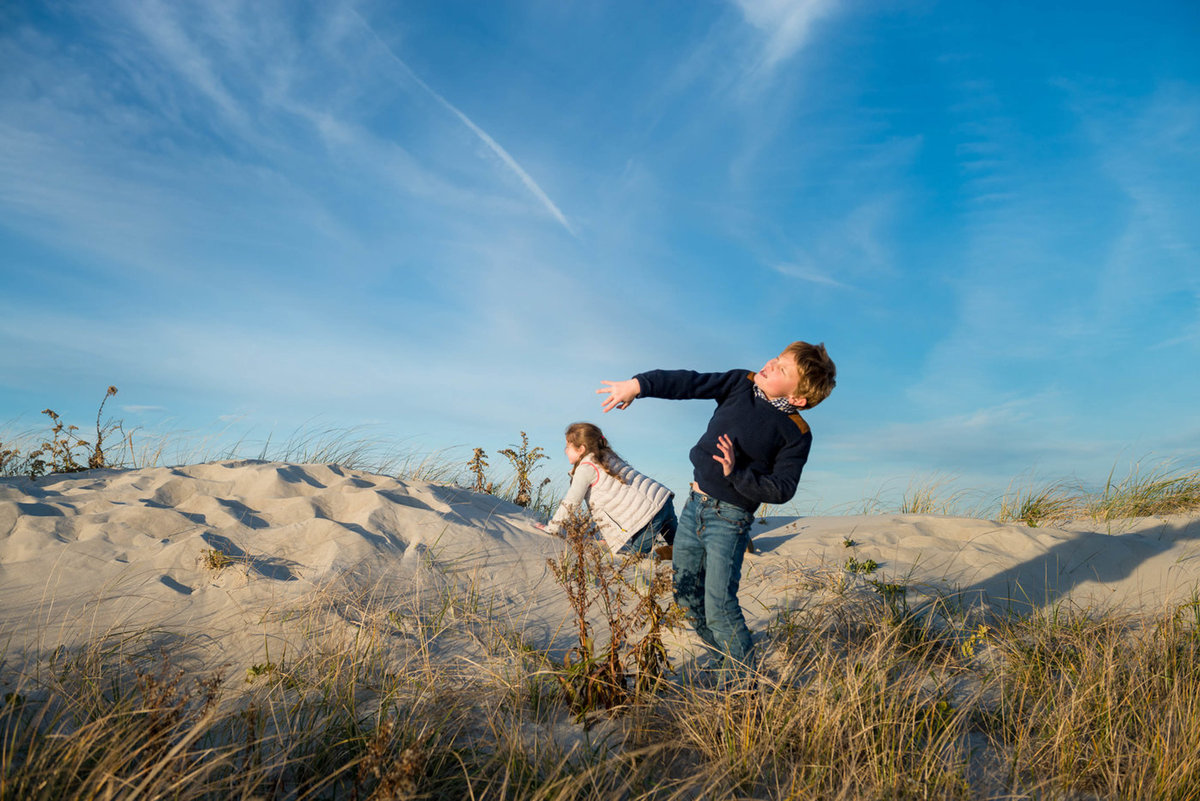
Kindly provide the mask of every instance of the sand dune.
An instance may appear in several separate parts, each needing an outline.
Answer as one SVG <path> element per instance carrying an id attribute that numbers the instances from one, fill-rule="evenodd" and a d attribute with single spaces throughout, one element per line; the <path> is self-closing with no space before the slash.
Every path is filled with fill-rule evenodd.
<path id="1" fill-rule="evenodd" d="M 1044 605 L 1063 603 L 1076 608 L 1109 609 L 1151 613 L 1188 600 L 1200 579 L 1200 520 L 1186 516 L 1137 519 L 1111 522 L 1082 521 L 1057 528 L 1037 528 L 969 518 L 928 515 L 879 515 L 775 521 L 755 538 L 764 562 L 786 559 L 807 565 L 828 564 L 844 565 L 848 558 L 877 561 L 879 567 L 874 577 L 908 585 L 916 592 L 954 597 L 966 605 L 1021 612 Z"/>
<path id="2" fill-rule="evenodd" d="M 528 615 L 549 604 L 544 616 L 557 624 L 562 612 L 548 600 L 554 587 L 544 563 L 559 544 L 534 528 L 530 514 L 502 500 L 453 488 L 371 475 L 334 466 L 244 462 L 225 462 L 177 468 L 90 472 L 82 475 L 0 480 L 0 642 L 7 643 L 8 654 L 42 655 L 59 646 L 73 647 L 103 636 L 148 629 L 183 638 L 198 633 L 213 644 L 205 660 L 246 661 L 261 657 L 265 640 L 277 639 L 276 654 L 288 639 L 288 611 L 307 608 L 315 594 L 349 593 L 357 587 L 400 595 L 417 589 L 433 575 L 420 567 L 434 561 L 449 568 L 438 574 L 443 580 L 477 584 Z M 219 571 L 207 565 L 213 551 L 225 555 L 232 563 Z"/>
<path id="3" fill-rule="evenodd" d="M 241 461 L 127 471 L 105 470 L 39 479 L 0 479 L 0 642 L 8 663 L 126 632 L 156 632 L 164 644 L 188 642 L 186 657 L 204 664 L 250 664 L 270 648 L 285 649 L 296 632 L 295 611 L 310 608 L 315 597 L 353 599 L 356 593 L 397 604 L 440 583 L 471 592 L 492 616 L 502 618 L 540 648 L 568 643 L 570 608 L 545 565 L 562 544 L 536 529 L 533 514 L 494 497 L 419 481 L 404 481 L 334 466 Z M 906 584 L 912 596 L 953 595 L 967 605 L 1025 609 L 1046 604 L 1153 611 L 1189 600 L 1200 577 L 1200 520 L 1183 516 L 1041 529 L 972 519 L 919 515 L 765 519 L 753 529 L 758 552 L 747 557 L 741 597 L 752 627 L 761 630 L 780 606 L 807 592 L 801 578 L 843 574 L 848 582 L 882 581 Z M 869 578 L 844 572 L 848 557 L 879 564 Z M 695 638 L 683 631 L 671 647 L 693 648 Z M 232 562 L 221 570 L 208 565 L 216 552 Z M 352 619 L 354 603 L 343 601 L 340 614 Z"/>

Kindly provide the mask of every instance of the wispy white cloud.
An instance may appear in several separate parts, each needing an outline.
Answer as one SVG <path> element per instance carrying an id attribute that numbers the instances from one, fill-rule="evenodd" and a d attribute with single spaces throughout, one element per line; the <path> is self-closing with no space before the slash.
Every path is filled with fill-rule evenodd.
<path id="1" fill-rule="evenodd" d="M 127 8 L 126 17 L 144 34 L 145 38 L 156 50 L 163 61 L 213 104 L 227 124 L 233 126 L 242 138 L 257 138 L 244 109 L 226 85 L 209 57 L 188 34 L 170 8 L 161 2 L 150 0 Z"/>
<path id="2" fill-rule="evenodd" d="M 415 73 L 370 26 L 361 16 L 354 12 L 364 27 L 405 75 L 436 101 L 451 113 L 484 143 L 518 178 L 522 183 L 569 233 L 575 233 L 568 219 L 538 184 L 506 149 L 464 113 L 435 90 Z"/>
<path id="3" fill-rule="evenodd" d="M 774 263 L 768 264 L 772 269 L 782 275 L 815 284 L 842 289 L 849 289 L 848 285 L 837 280 L 827 273 L 820 270 L 810 264 L 802 264 L 794 262 Z"/>
<path id="4" fill-rule="evenodd" d="M 756 70 L 769 74 L 781 64 L 789 59 L 808 43 L 817 22 L 831 14 L 838 4 L 833 0 L 734 0 L 747 22 L 755 28 L 763 38 L 764 42 L 755 66 Z"/>
<path id="5" fill-rule="evenodd" d="M 1189 324 L 1185 325 L 1181 333 L 1177 336 L 1170 337 L 1164 340 L 1151 345 L 1149 350 L 1158 350 L 1188 345 L 1200 345 L 1200 319 L 1196 319 Z M 1200 293 L 1191 299 L 1193 306 L 1197 311 L 1200 316 Z"/>
<path id="6" fill-rule="evenodd" d="M 782 257 L 767 257 L 762 260 L 769 268 L 782 275 L 817 285 L 840 289 L 856 289 L 868 281 L 874 281 L 893 272 L 892 237 L 897 201 L 888 195 L 878 195 L 858 202 L 840 215 L 828 208 L 815 213 L 805 226 L 787 232 L 786 251 Z M 746 236 L 753 237 L 755 232 L 747 232 Z"/>
<path id="7" fill-rule="evenodd" d="M 1200 236 L 1195 221 L 1200 213 L 1200 202 L 1193 183 L 1200 172 L 1200 94 L 1194 88 L 1166 84 L 1149 96 L 1112 111 L 1078 88 L 1071 92 L 1071 100 L 1097 150 L 1098 162 L 1131 205 L 1117 230 L 1108 257 L 1098 277 L 1095 300 L 1101 315 L 1109 320 L 1137 317 L 1158 298 L 1173 292 L 1192 297 L 1192 315 L 1183 323 L 1190 328 L 1200 323 Z"/>
<path id="8" fill-rule="evenodd" d="M 303 45 L 285 15 L 251 14 L 253 24 L 243 25 L 236 3 L 192 12 L 159 3 L 122 7 L 131 20 L 112 14 L 96 19 L 95 38 L 74 60 L 58 57 L 51 44 L 7 39 L 8 52 L 32 80 L 7 84 L 0 103 L 0 208 L 23 235 L 102 258 L 88 260 L 91 269 L 126 274 L 139 270 L 160 275 L 236 272 L 247 296 L 274 290 L 277 279 L 266 274 L 285 261 L 290 273 L 319 270 L 335 262 L 352 272 L 380 272 L 400 253 L 429 262 L 437 256 L 412 253 L 414 244 L 434 251 L 438 242 L 485 241 L 500 228 L 496 220 L 528 215 L 532 203 L 472 182 L 470 173 L 445 169 L 450 160 L 439 153 L 411 153 L 400 140 L 381 138 L 369 123 L 381 93 L 343 97 L 339 87 L 369 79 L 394 90 L 395 81 L 378 77 L 381 54 L 369 46 L 359 23 L 340 27 L 342 38 Z M 101 68 L 111 50 L 129 62 L 128 69 Z M 305 67 L 313 46 L 321 49 L 322 69 Z M 189 121 L 215 118 L 214 131 L 197 130 Z M 53 103 L 28 88 L 54 86 Z M 398 248 L 406 233 L 419 226 L 423 235 Z M 260 40 L 272 41 L 271 58 L 264 58 Z M 298 233 L 278 234 L 298 222 Z M 463 125 L 457 115 L 443 127 Z"/>
<path id="9" fill-rule="evenodd" d="M 861 465 L 879 475 L 888 474 L 912 475 L 942 473 L 959 475 L 977 488 L 1003 488 L 1006 482 L 1033 469 L 1062 479 L 1076 472 L 1095 478 L 1111 467 L 1120 449 L 1130 444 L 1127 432 L 1116 429 L 1081 438 L 1079 421 L 1071 419 L 1072 398 L 1062 391 L 1050 389 L 1023 397 L 912 422 L 891 422 L 857 431 L 848 431 L 826 445 L 825 467 L 843 471 L 847 465 Z"/>

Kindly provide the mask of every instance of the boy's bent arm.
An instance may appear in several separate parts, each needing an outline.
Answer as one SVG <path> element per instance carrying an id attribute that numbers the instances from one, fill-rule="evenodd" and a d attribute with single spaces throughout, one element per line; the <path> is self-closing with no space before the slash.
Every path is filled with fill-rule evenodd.
<path id="1" fill-rule="evenodd" d="M 807 442 L 786 447 L 777 455 L 773 469 L 769 474 L 747 468 L 735 469 L 727 476 L 730 483 L 741 495 L 760 503 L 779 504 L 789 502 L 795 495 L 803 467 L 806 463 L 809 449 Z"/>

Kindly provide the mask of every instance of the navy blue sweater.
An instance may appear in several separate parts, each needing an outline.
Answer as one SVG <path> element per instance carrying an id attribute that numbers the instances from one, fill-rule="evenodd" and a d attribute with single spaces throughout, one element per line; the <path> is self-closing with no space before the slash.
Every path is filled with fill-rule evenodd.
<path id="1" fill-rule="evenodd" d="M 762 503 L 780 504 L 789 501 L 794 495 L 811 447 L 812 437 L 808 426 L 799 415 L 789 415 L 754 395 L 753 371 L 735 370 L 723 373 L 701 373 L 683 370 L 654 370 L 636 375 L 642 396 L 669 399 L 713 399 L 718 403 L 706 431 L 690 452 L 696 482 L 704 493 L 752 512 Z M 713 458 L 719 451 L 717 441 L 721 434 L 728 434 L 734 446 L 734 468 L 729 477 L 724 476 L 721 464 Z"/>

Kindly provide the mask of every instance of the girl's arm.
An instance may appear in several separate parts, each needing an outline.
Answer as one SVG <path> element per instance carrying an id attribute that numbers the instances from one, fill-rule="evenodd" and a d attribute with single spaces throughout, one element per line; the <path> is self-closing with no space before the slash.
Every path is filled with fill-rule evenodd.
<path id="1" fill-rule="evenodd" d="M 598 468 L 591 462 L 583 461 L 578 464 L 573 475 L 570 487 L 551 520 L 545 526 L 546 531 L 553 534 L 558 534 L 562 525 L 569 515 L 571 509 L 580 507 L 587 496 L 589 489 L 599 477 Z"/>

